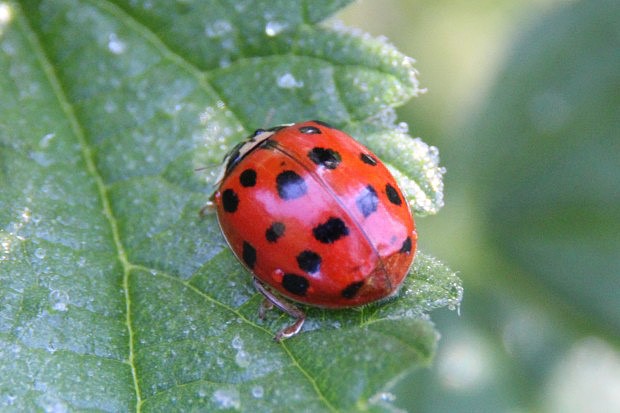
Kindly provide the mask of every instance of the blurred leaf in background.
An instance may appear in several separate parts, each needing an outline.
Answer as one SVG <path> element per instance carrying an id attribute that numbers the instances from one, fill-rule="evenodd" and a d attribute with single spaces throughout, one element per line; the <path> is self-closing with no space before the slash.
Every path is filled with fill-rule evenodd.
<path id="1" fill-rule="evenodd" d="M 521 268 L 526 276 L 572 308 L 573 316 L 620 338 L 620 30 L 620 3 L 615 0 L 580 1 L 562 8 L 522 34 L 501 75 L 475 131 L 480 150 L 473 151 L 475 166 L 482 177 L 480 194 L 487 224 L 486 230 L 503 254 Z"/>
<path id="2" fill-rule="evenodd" d="M 395 1 L 377 6 L 370 2 L 346 10 L 345 21 L 388 36 L 419 61 L 421 84 L 430 92 L 399 110 L 414 132 L 424 135 L 441 148 L 446 167 L 447 201 L 441 215 L 420 223 L 420 243 L 424 248 L 445 257 L 455 267 L 461 269 L 467 291 L 460 318 L 445 312 L 433 317 L 443 334 L 436 364 L 429 370 L 404 380 L 394 389 L 395 405 L 409 411 L 432 412 L 474 411 L 479 412 L 517 411 L 556 412 L 620 412 L 620 190 L 620 3 L 612 0 L 581 1 L 475 1 L 471 2 Z"/>

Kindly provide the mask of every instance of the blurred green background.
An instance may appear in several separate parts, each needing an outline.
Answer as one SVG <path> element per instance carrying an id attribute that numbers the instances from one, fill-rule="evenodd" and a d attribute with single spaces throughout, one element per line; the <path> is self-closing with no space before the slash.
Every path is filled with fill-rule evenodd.
<path id="1" fill-rule="evenodd" d="M 385 394 L 395 408 L 416 412 L 620 412 L 620 0 L 561 1 L 557 0 L 475 0 L 471 1 L 385 0 L 356 2 L 337 16 L 345 23 L 377 35 L 384 35 L 405 53 L 417 59 L 421 82 L 428 92 L 399 109 L 399 120 L 408 122 L 411 133 L 438 147 L 446 170 L 445 208 L 436 216 L 418 219 L 420 247 L 458 270 L 466 288 L 460 315 L 449 311 L 432 313 L 442 337 L 434 366 L 395 383 Z"/>

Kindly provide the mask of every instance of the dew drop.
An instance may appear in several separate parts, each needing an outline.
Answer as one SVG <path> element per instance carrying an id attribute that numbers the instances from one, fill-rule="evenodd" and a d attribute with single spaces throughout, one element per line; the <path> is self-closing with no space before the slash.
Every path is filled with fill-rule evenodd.
<path id="1" fill-rule="evenodd" d="M 48 147 L 51 140 L 55 137 L 55 133 L 49 133 L 45 135 L 44 135 L 39 143 L 39 146 L 43 148 L 44 148 Z"/>
<path id="2" fill-rule="evenodd" d="M 265 27 L 265 32 L 267 36 L 272 37 L 276 36 L 288 27 L 288 24 L 284 22 L 272 21 L 268 21 Z"/>
<path id="3" fill-rule="evenodd" d="M 233 339 L 231 343 L 233 348 L 238 349 L 238 350 L 242 348 L 243 348 L 243 341 L 237 334 Z"/>
<path id="4" fill-rule="evenodd" d="M 39 407 L 41 407 L 44 412 L 49 413 L 64 413 L 69 411 L 67 404 L 57 396 L 50 393 L 44 393 L 37 399 L 37 403 Z"/>
<path id="5" fill-rule="evenodd" d="M 225 20 L 217 20 L 211 24 L 206 25 L 204 30 L 205 34 L 208 38 L 216 38 L 221 37 L 228 33 L 232 31 L 233 27 L 229 21 Z"/>
<path id="6" fill-rule="evenodd" d="M 67 311 L 67 307 L 69 300 L 69 296 L 66 292 L 59 290 L 53 290 L 49 295 L 49 301 L 51 306 L 54 310 L 63 312 Z"/>
<path id="7" fill-rule="evenodd" d="M 400 133 L 404 133 L 404 134 L 409 132 L 409 127 L 407 123 L 405 122 L 401 122 L 397 124 L 396 131 Z"/>
<path id="8" fill-rule="evenodd" d="M 107 113 L 113 113 L 117 111 L 118 107 L 115 101 L 108 99 L 104 104 L 104 109 L 106 112 Z"/>
<path id="9" fill-rule="evenodd" d="M 117 54 L 122 54 L 126 49 L 126 45 L 123 41 L 119 39 L 115 33 L 110 33 L 108 37 L 108 48 L 112 53 Z"/>
<path id="10" fill-rule="evenodd" d="M 240 399 L 239 392 L 235 389 L 219 389 L 214 392 L 212 397 L 212 401 L 221 409 L 240 409 Z"/>
<path id="11" fill-rule="evenodd" d="M 250 365 L 251 359 L 249 353 L 243 350 L 239 350 L 236 355 L 235 357 L 235 361 L 238 366 L 242 368 L 246 368 Z"/>
<path id="12" fill-rule="evenodd" d="M 395 401 L 396 399 L 395 395 L 391 393 L 387 392 L 382 392 L 378 394 L 380 400 L 385 401 Z"/>
<path id="13" fill-rule="evenodd" d="M 287 89 L 300 88 L 304 86 L 304 82 L 303 81 L 299 81 L 290 73 L 286 73 L 278 78 L 277 81 L 277 86 L 281 88 Z"/>
<path id="14" fill-rule="evenodd" d="M 34 253 L 35 257 L 41 260 L 45 258 L 46 254 L 46 250 L 43 248 L 37 248 Z"/>
<path id="15" fill-rule="evenodd" d="M 251 392 L 253 397 L 258 398 L 262 398 L 264 395 L 264 391 L 263 387 L 259 385 L 256 385 L 252 387 Z"/>
<path id="16" fill-rule="evenodd" d="M 219 61 L 218 63 L 220 68 L 226 68 L 232 65 L 232 61 L 229 56 L 222 56 Z"/>

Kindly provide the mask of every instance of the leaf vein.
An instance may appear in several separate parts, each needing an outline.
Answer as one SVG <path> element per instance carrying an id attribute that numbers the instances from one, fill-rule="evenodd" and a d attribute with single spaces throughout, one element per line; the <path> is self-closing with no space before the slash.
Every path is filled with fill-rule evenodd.
<path id="1" fill-rule="evenodd" d="M 217 300 L 186 281 L 180 279 L 165 272 L 158 272 L 157 275 L 162 276 L 184 285 L 207 300 L 229 311 L 249 325 L 270 335 L 274 334 L 268 329 L 257 324 L 246 317 L 237 310 Z M 300 360 L 292 353 L 285 341 L 279 344 L 279 345 L 291 360 L 293 365 L 308 381 L 315 391 L 318 397 L 328 408 L 331 412 L 337 412 L 337 410 L 320 389 L 316 379 L 301 365 Z M 149 271 L 148 269 L 143 267 L 134 265 L 133 267 Z"/>
<path id="2" fill-rule="evenodd" d="M 130 303 L 128 291 L 128 278 L 130 265 L 120 238 L 117 220 L 113 213 L 105 183 L 95 164 L 94 155 L 77 115 L 68 98 L 65 88 L 55 70 L 53 65 L 36 33 L 32 28 L 32 23 L 24 21 L 29 17 L 19 19 L 28 40 L 55 95 L 61 109 L 68 121 L 81 149 L 82 156 L 88 173 L 92 176 L 100 198 L 104 215 L 110 226 L 117 255 L 123 269 L 123 287 L 126 305 L 126 318 L 125 322 L 127 326 L 129 343 L 129 353 L 126 361 L 130 365 L 136 400 L 136 410 L 139 411 L 141 396 L 134 360 L 133 341 L 133 334 L 131 323 Z"/>

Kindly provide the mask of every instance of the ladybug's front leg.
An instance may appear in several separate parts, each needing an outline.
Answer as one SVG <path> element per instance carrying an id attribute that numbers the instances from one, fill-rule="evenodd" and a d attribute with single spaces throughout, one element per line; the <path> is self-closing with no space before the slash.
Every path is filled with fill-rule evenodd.
<path id="1" fill-rule="evenodd" d="M 199 210 L 199 215 L 201 218 L 208 214 L 216 211 L 216 197 L 219 199 L 220 195 L 219 191 L 216 191 L 210 196 L 208 200 L 203 207 Z"/>
<path id="2" fill-rule="evenodd" d="M 305 313 L 301 310 L 291 303 L 277 296 L 268 290 L 258 279 L 254 277 L 253 282 L 255 287 L 265 298 L 265 302 L 260 306 L 259 315 L 262 319 L 266 310 L 270 309 L 270 304 L 274 305 L 292 317 L 296 318 L 296 320 L 292 325 L 288 326 L 281 330 L 275 335 L 274 340 L 277 342 L 289 338 L 298 333 L 301 329 L 305 320 Z"/>
<path id="3" fill-rule="evenodd" d="M 265 319 L 267 311 L 271 310 L 274 306 L 274 304 L 268 299 L 263 297 L 263 301 L 262 301 L 258 311 L 260 320 L 264 320 Z"/>

